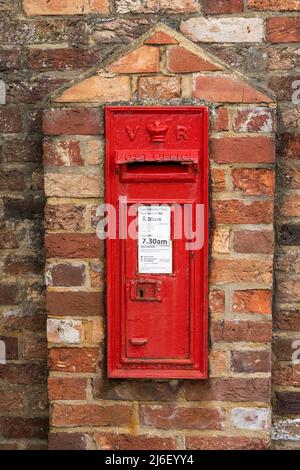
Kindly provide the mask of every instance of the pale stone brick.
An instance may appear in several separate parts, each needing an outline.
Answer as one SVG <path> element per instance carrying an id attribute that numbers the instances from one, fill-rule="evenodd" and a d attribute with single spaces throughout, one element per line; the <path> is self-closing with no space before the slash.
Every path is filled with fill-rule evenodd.
<path id="1" fill-rule="evenodd" d="M 67 90 L 55 100 L 58 102 L 102 102 L 125 101 L 129 101 L 131 97 L 131 88 L 130 77 L 126 76 L 107 77 L 99 76 L 93 76 L 73 86 Z"/>
<path id="2" fill-rule="evenodd" d="M 78 344 L 82 342 L 84 338 L 84 331 L 83 326 L 81 321 L 75 320 L 47 319 L 47 336 L 50 343 Z"/>
<path id="3" fill-rule="evenodd" d="M 270 410 L 266 408 L 234 408 L 231 412 L 231 418 L 232 424 L 235 428 L 248 430 L 255 431 L 265 430 L 269 429 L 270 425 L 270 416 L 271 418 Z"/>
<path id="4" fill-rule="evenodd" d="M 45 192 L 46 196 L 69 197 L 79 197 L 83 198 L 90 197 L 98 197 L 103 196 L 103 178 L 96 175 L 82 175 L 70 174 L 48 173 L 45 177 Z"/>

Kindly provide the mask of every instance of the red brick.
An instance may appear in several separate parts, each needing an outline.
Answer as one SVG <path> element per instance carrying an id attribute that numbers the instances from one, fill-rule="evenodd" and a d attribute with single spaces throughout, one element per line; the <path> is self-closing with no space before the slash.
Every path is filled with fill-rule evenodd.
<path id="1" fill-rule="evenodd" d="M 186 438 L 186 444 L 188 450 L 262 450 L 269 449 L 270 445 L 269 441 L 261 438 L 256 438 L 237 436 L 222 436 L 215 437 L 201 437 L 195 436 Z"/>
<path id="2" fill-rule="evenodd" d="M 291 386 L 300 387 L 300 364 L 295 365 L 284 362 L 275 362 L 273 366 L 272 377 L 274 386 L 275 385 L 287 387 Z"/>
<path id="3" fill-rule="evenodd" d="M 7 103 L 24 103 L 28 104 L 39 103 L 51 93 L 68 83 L 68 80 L 60 78 L 47 76 L 41 77 L 34 77 L 36 78 L 28 77 L 23 76 L 22 78 L 15 77 L 8 85 L 7 92 Z"/>
<path id="4" fill-rule="evenodd" d="M 98 349 L 94 348 L 54 348 L 50 350 L 49 357 L 49 364 L 50 370 L 54 371 L 67 372 L 95 372 L 96 366 L 97 361 L 99 353 Z"/>
<path id="5" fill-rule="evenodd" d="M 150 77 L 140 77 L 138 81 L 138 97 L 146 99 L 146 98 L 153 99 L 161 99 L 168 100 L 174 98 L 179 98 L 181 95 L 181 82 L 180 77 L 174 76 L 175 77 L 161 76 L 152 76 Z"/>
<path id="6" fill-rule="evenodd" d="M 233 129 L 238 132 L 243 132 L 247 133 L 256 132 L 272 133 L 275 129 L 275 125 L 276 117 L 275 110 L 267 108 L 259 108 L 245 109 L 237 110 L 233 124 Z"/>
<path id="7" fill-rule="evenodd" d="M 263 378 L 216 378 L 207 382 L 199 381 L 190 382 L 186 384 L 186 390 L 185 395 L 187 400 L 192 401 L 206 401 L 213 400 L 239 402 L 251 402 L 255 401 L 260 402 L 269 402 L 270 398 L 271 388 L 270 380 Z"/>
<path id="8" fill-rule="evenodd" d="M 58 141 L 45 141 L 43 144 L 43 160 L 45 166 L 80 166 L 84 164 L 84 162 L 81 156 L 80 143 L 79 141 L 71 140 L 62 140 Z"/>
<path id="9" fill-rule="evenodd" d="M 273 222 L 274 206 L 273 201 L 257 201 L 250 203 L 245 203 L 239 200 L 214 200 L 212 205 L 214 220 L 216 224 L 258 224 L 263 223 L 268 224 Z"/>
<path id="10" fill-rule="evenodd" d="M 2 424 L 3 430 L 3 437 L 11 439 L 19 439 L 23 438 L 30 439 L 30 438 L 45 439 L 47 438 L 48 428 L 48 418 L 35 418 L 11 417 L 3 418 Z"/>
<path id="11" fill-rule="evenodd" d="M 199 56 L 183 47 L 175 46 L 168 48 L 167 54 L 167 64 L 168 70 L 172 73 L 183 73 L 205 71 L 213 71 L 222 70 L 222 67 L 210 61 L 206 58 L 199 57 Z"/>
<path id="12" fill-rule="evenodd" d="M 212 337 L 215 342 L 245 342 L 260 343 L 271 342 L 272 338 L 272 327 L 271 322 L 261 322 L 247 321 L 238 320 L 234 321 L 219 322 L 215 321 L 212 324 Z"/>
<path id="13" fill-rule="evenodd" d="M 211 172 L 212 187 L 214 192 L 217 192 L 224 191 L 226 187 L 225 174 L 224 170 L 220 169 L 212 169 Z"/>
<path id="14" fill-rule="evenodd" d="M 248 8 L 255 10 L 259 10 L 263 11 L 267 10 L 276 11 L 299 11 L 300 7 L 300 3 L 299 0 L 248 0 Z"/>
<path id="15" fill-rule="evenodd" d="M 161 31 L 157 31 L 147 39 L 144 42 L 144 44 L 155 45 L 163 45 L 174 44 L 178 44 L 178 41 L 173 37 Z"/>
<path id="16" fill-rule="evenodd" d="M 273 163 L 275 160 L 275 143 L 273 138 L 260 136 L 258 137 L 230 137 L 214 138 L 210 139 L 211 149 L 211 158 L 218 163 Z"/>
<path id="17" fill-rule="evenodd" d="M 23 363 L 17 364 L 9 363 L 4 365 L 0 364 L 0 373 L 1 379 L 6 381 L 11 384 L 24 385 L 28 385 L 32 386 L 34 384 L 40 385 L 46 381 L 47 368 L 45 363 Z"/>
<path id="18" fill-rule="evenodd" d="M 58 427 L 101 426 L 129 426 L 131 423 L 131 407 L 126 405 L 118 405 L 120 404 L 102 406 L 97 404 L 74 405 L 64 404 L 53 404 L 52 411 L 51 422 L 52 426 Z"/>
<path id="19" fill-rule="evenodd" d="M 74 231 L 81 230 L 85 228 L 84 214 L 84 206 L 76 206 L 68 204 L 53 205 L 47 204 L 45 207 L 45 217 L 44 215 L 46 229 L 51 230 L 59 230 Z"/>
<path id="20" fill-rule="evenodd" d="M 62 432 L 56 433 L 50 432 L 48 438 L 48 450 L 86 450 L 87 446 L 86 442 L 85 435 L 80 433 L 70 433 Z"/>
<path id="21" fill-rule="evenodd" d="M 210 312 L 217 313 L 224 313 L 225 311 L 225 292 L 220 290 L 218 290 L 210 292 L 209 297 L 209 306 Z"/>
<path id="22" fill-rule="evenodd" d="M 48 388 L 49 400 L 82 400 L 86 399 L 87 387 L 87 379 L 83 378 L 76 378 L 62 377 L 50 376 L 48 380 Z"/>
<path id="23" fill-rule="evenodd" d="M 24 394 L 22 391 L 4 390 L 0 390 L 0 409 L 1 415 L 3 414 L 12 412 L 13 413 L 21 412 L 24 408 Z"/>
<path id="24" fill-rule="evenodd" d="M 49 315 L 60 316 L 95 316 L 103 314 L 104 308 L 103 292 L 86 292 L 82 291 L 78 292 L 68 291 L 61 292 L 48 291 L 46 294 L 46 308 Z"/>
<path id="25" fill-rule="evenodd" d="M 98 433 L 94 435 L 94 439 L 96 443 L 97 450 L 129 450 L 170 450 L 177 449 L 177 444 L 175 438 L 165 437 L 161 437 L 142 435 L 121 434 L 117 433 L 113 434 L 105 433 Z"/>
<path id="26" fill-rule="evenodd" d="M 0 305 L 14 305 L 18 303 L 19 299 L 19 292 L 17 286 L 13 285 L 0 285 Z"/>
<path id="27" fill-rule="evenodd" d="M 77 265 L 73 265 L 65 263 L 61 263 L 55 265 L 49 266 L 46 270 L 46 277 L 48 285 L 55 286 L 60 286 L 64 287 L 73 286 L 71 287 L 80 286 L 84 286 L 86 278 L 85 268 L 84 264 Z"/>
<path id="28" fill-rule="evenodd" d="M 20 111 L 17 108 L 13 107 L 8 107 L 4 108 L 0 108 L 0 132 L 3 133 L 17 133 L 22 132 L 23 129 L 21 115 Z"/>
<path id="29" fill-rule="evenodd" d="M 293 309 L 292 306 L 290 310 L 282 309 L 278 311 L 275 311 L 274 318 L 274 330 L 279 329 L 277 330 L 288 331 L 293 331 L 297 332 L 300 331 L 300 313 L 298 308 Z"/>
<path id="30" fill-rule="evenodd" d="M 30 69 L 42 71 L 45 70 L 62 70 L 84 69 L 94 67 L 101 59 L 101 52 L 93 49 L 71 48 L 64 47 L 60 48 L 42 49 L 34 47 L 34 48 L 28 50 L 27 59 L 27 64 Z"/>
<path id="31" fill-rule="evenodd" d="M 44 113 L 43 126 L 44 133 L 48 135 L 94 135 L 103 133 L 103 120 L 101 111 L 99 109 L 87 108 L 54 108 L 46 110 Z"/>
<path id="32" fill-rule="evenodd" d="M 231 351 L 231 369 L 233 372 L 242 373 L 270 372 L 271 368 L 271 353 L 268 351 Z"/>
<path id="33" fill-rule="evenodd" d="M 227 131 L 229 128 L 229 117 L 228 110 L 229 109 L 221 107 L 223 108 L 218 108 L 216 109 L 214 114 L 212 114 L 213 121 L 212 124 L 212 129 L 214 132 L 218 132 Z"/>
<path id="34" fill-rule="evenodd" d="M 249 282 L 247 283 L 256 282 L 270 284 L 272 280 L 272 261 L 255 260 L 247 259 L 213 259 L 211 262 L 211 274 L 210 279 L 212 283 L 216 283 L 223 284 L 239 282 Z"/>
<path id="35" fill-rule="evenodd" d="M 5 264 L 4 269 L 6 273 L 15 276 L 22 275 L 26 276 L 27 275 L 36 275 L 41 273 L 42 267 L 43 265 L 41 260 L 35 257 L 23 256 L 10 256 L 5 259 Z"/>
<path id="36" fill-rule="evenodd" d="M 248 195 L 273 195 L 275 188 L 275 176 L 273 170 L 263 169 L 236 169 L 232 171 L 233 184 L 234 190 L 241 191 Z"/>
<path id="37" fill-rule="evenodd" d="M 64 0 L 62 3 L 61 0 L 39 0 L 38 2 L 35 0 L 23 0 L 23 7 L 25 11 L 28 16 L 43 15 L 82 15 L 95 13 L 107 15 L 109 12 L 109 4 L 108 0 L 78 0 L 74 2 L 74 0 Z"/>
<path id="38" fill-rule="evenodd" d="M 26 332 L 23 336 L 23 356 L 25 360 L 44 360 L 47 355 L 47 340 L 45 334 L 37 336 L 36 333 Z"/>
<path id="39" fill-rule="evenodd" d="M 224 427 L 224 413 L 222 409 L 218 408 L 194 408 L 178 407 L 166 405 L 157 405 L 153 406 L 147 405 L 140 405 L 140 419 L 143 426 L 161 429 L 214 429 L 219 430 Z"/>
<path id="40" fill-rule="evenodd" d="M 293 352 L 296 350 L 293 348 L 293 344 L 295 340 L 295 338 L 284 338 L 276 336 L 274 336 L 273 340 L 272 349 L 277 361 L 290 361 L 292 358 Z"/>
<path id="41" fill-rule="evenodd" d="M 233 238 L 233 247 L 235 252 L 242 253 L 255 253 L 274 254 L 274 231 L 266 231 L 246 230 L 244 231 L 239 231 L 234 233 Z"/>
<path id="42" fill-rule="evenodd" d="M 287 158 L 285 159 L 295 160 L 300 159 L 300 134 L 292 135 L 294 134 L 282 134 L 280 138 L 281 138 L 280 147 L 280 154 L 281 158 Z"/>
<path id="43" fill-rule="evenodd" d="M 267 103 L 272 102 L 272 99 L 236 77 L 228 75 L 195 75 L 193 87 L 193 97 L 203 99 L 210 102 L 229 103 L 258 103 L 262 102 Z"/>
<path id="44" fill-rule="evenodd" d="M 26 186 L 25 178 L 24 176 L 24 172 L 22 172 L 15 170 L 11 170 L 3 171 L 2 169 L 0 176 L 0 183 L 1 191 L 20 191 L 25 190 Z"/>
<path id="45" fill-rule="evenodd" d="M 46 256 L 49 258 L 59 257 L 68 258 L 102 258 L 104 254 L 104 242 L 99 239 L 95 234 L 46 234 L 45 240 Z"/>
<path id="46" fill-rule="evenodd" d="M 243 12 L 244 5 L 243 4 L 243 0 L 205 0 L 204 3 L 205 14 L 222 14 L 235 13 L 239 13 Z"/>
<path id="47" fill-rule="evenodd" d="M 270 315 L 272 312 L 272 290 L 259 289 L 261 290 L 249 290 L 235 291 L 233 297 L 233 311 L 241 313 L 251 313 L 266 314 Z"/>
<path id="48" fill-rule="evenodd" d="M 108 71 L 116 73 L 155 73 L 159 71 L 159 62 L 160 52 L 157 47 L 147 46 L 142 46 L 122 56 L 114 62 L 108 66 Z"/>
<path id="49" fill-rule="evenodd" d="M 267 41 L 274 43 L 283 43 L 300 42 L 300 16 L 286 16 L 288 17 L 280 16 L 267 18 Z"/>

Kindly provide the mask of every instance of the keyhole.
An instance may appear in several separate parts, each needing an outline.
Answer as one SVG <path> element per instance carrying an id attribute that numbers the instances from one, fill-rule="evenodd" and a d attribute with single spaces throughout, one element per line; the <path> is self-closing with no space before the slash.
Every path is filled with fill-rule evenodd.
<path id="1" fill-rule="evenodd" d="M 144 292 L 141 288 L 139 291 L 139 297 L 142 298 L 144 297 Z"/>

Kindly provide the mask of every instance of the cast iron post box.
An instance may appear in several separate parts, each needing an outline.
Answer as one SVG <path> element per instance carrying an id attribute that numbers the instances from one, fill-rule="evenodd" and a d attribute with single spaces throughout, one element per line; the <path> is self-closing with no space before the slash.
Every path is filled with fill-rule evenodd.
<path id="1" fill-rule="evenodd" d="M 106 246 L 107 252 L 107 309 L 108 331 L 108 375 L 112 378 L 135 378 L 198 379 L 207 377 L 207 305 L 208 187 L 208 111 L 206 107 L 106 107 L 106 203 L 116 209 L 116 230 L 108 229 Z"/>

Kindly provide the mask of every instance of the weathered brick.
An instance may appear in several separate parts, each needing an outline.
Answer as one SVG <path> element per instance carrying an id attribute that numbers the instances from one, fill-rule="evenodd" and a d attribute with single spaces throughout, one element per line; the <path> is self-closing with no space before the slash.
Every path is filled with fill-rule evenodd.
<path id="1" fill-rule="evenodd" d="M 268 441 L 261 438 L 255 438 L 239 436 L 227 436 L 209 437 L 200 437 L 196 436 L 190 437 L 189 435 L 186 439 L 187 450 L 191 450 L 265 450 L 269 448 L 270 444 Z"/>
<path id="2" fill-rule="evenodd" d="M 165 437 L 161 437 L 142 435 L 137 435 L 114 433 L 116 434 L 102 433 L 97 433 L 93 436 L 96 443 L 97 450 L 162 450 L 166 450 L 177 449 L 177 446 L 175 438 Z"/>
<path id="3" fill-rule="evenodd" d="M 212 71 L 221 70 L 224 68 L 219 65 L 209 60 L 208 58 L 199 56 L 183 47 L 174 47 L 168 48 L 167 53 L 167 64 L 168 70 L 172 73 L 185 73 L 189 72 Z"/>
<path id="4" fill-rule="evenodd" d="M 251 313 L 266 314 L 270 315 L 272 312 L 272 290 L 259 289 L 261 290 L 247 290 L 235 291 L 233 297 L 233 311 L 241 313 Z"/>
<path id="5" fill-rule="evenodd" d="M 54 401 L 59 400 L 82 400 L 86 399 L 87 379 L 83 378 L 64 377 L 60 377 L 50 376 L 48 380 L 48 387 L 49 399 Z"/>
<path id="6" fill-rule="evenodd" d="M 20 69 L 21 59 L 21 55 L 20 50 L 2 50 L 0 53 L 0 68 L 1 72 L 16 70 Z"/>
<path id="7" fill-rule="evenodd" d="M 275 110 L 267 108 L 259 107 L 261 108 L 243 109 L 237 109 L 233 123 L 234 130 L 238 132 L 251 133 L 251 132 L 272 133 L 275 129 L 275 121 L 276 119 Z"/>
<path id="8" fill-rule="evenodd" d="M 17 133 L 22 132 L 23 128 L 22 123 L 20 110 L 14 107 L 7 107 L 5 108 L 1 108 L 0 111 L 0 132 L 3 133 Z"/>
<path id="9" fill-rule="evenodd" d="M 28 16 L 41 15 L 82 15 L 94 13 L 105 15 L 109 14 L 109 0 L 81 0 L 74 2 L 74 0 L 65 0 L 62 2 L 59 0 L 40 0 L 38 3 L 34 0 L 23 0 L 23 7 L 25 11 Z"/>
<path id="10" fill-rule="evenodd" d="M 14 305 L 18 303 L 19 299 L 19 290 L 17 286 L 15 285 L 1 284 L 0 287 L 0 305 Z"/>
<path id="11" fill-rule="evenodd" d="M 212 337 L 215 342 L 244 342 L 261 343 L 270 342 L 272 337 L 272 327 L 271 322 L 257 322 L 251 321 L 234 320 L 225 322 L 219 321 L 215 321 L 212 323 L 212 327 L 211 331 Z"/>
<path id="12" fill-rule="evenodd" d="M 282 120 L 281 129 L 285 132 L 291 132 L 298 131 L 300 123 L 300 106 L 297 106 L 293 105 L 290 107 L 288 106 L 281 109 L 281 122 Z"/>
<path id="13" fill-rule="evenodd" d="M 300 330 L 300 310 L 295 307 L 290 309 L 283 309 L 275 310 L 274 317 L 274 330 L 280 330 L 288 332 L 289 331 L 294 331 L 296 332 Z"/>
<path id="14" fill-rule="evenodd" d="M 159 5 L 160 3 L 160 9 L 176 13 L 190 13 L 199 12 L 200 10 L 200 6 L 198 0 L 160 0 Z"/>
<path id="15" fill-rule="evenodd" d="M 210 292 L 209 297 L 209 306 L 210 312 L 215 313 L 224 313 L 225 309 L 225 295 L 224 291 L 220 290 L 215 290 Z"/>
<path id="16" fill-rule="evenodd" d="M 214 132 L 218 132 L 227 131 L 229 128 L 229 120 L 228 109 L 223 107 L 220 107 L 216 109 L 214 113 L 212 113 L 213 120 L 212 125 L 212 129 Z"/>
<path id="17" fill-rule="evenodd" d="M 39 384 L 39 385 L 43 384 L 46 380 L 47 372 L 47 368 L 44 362 L 36 363 L 29 363 L 22 363 L 16 364 L 10 363 L 4 365 L 0 364 L 0 375 L 2 380 L 7 380 L 10 384 L 23 385 L 28 385 L 30 386 Z"/>
<path id="18" fill-rule="evenodd" d="M 260 136 L 256 137 L 232 137 L 210 138 L 211 158 L 218 163 L 273 163 L 275 160 L 275 143 L 273 138 Z"/>
<path id="19" fill-rule="evenodd" d="M 215 200 L 212 204 L 213 214 L 214 220 L 216 224 L 249 224 L 272 223 L 274 210 L 274 205 L 272 201 L 257 201 L 248 203 L 238 200 Z"/>
<path id="20" fill-rule="evenodd" d="M 51 258 L 59 257 L 66 258 L 103 258 L 104 254 L 104 242 L 97 237 L 96 234 L 53 234 L 47 233 L 45 239 L 46 257 Z"/>
<path id="21" fill-rule="evenodd" d="M 159 3 L 160 0 L 116 0 L 116 6 L 117 12 L 121 14 L 126 13 L 152 13 L 158 11 L 160 6 Z"/>
<path id="22" fill-rule="evenodd" d="M 129 426 L 131 423 L 131 407 L 126 405 L 118 405 L 120 404 L 102 406 L 97 404 L 74 405 L 64 404 L 53 404 L 51 420 L 51 424 L 56 427 L 93 426 Z"/>
<path id="23" fill-rule="evenodd" d="M 283 224 L 279 226 L 279 239 L 281 244 L 287 246 L 289 246 L 300 245 L 300 224 Z"/>
<path id="24" fill-rule="evenodd" d="M 261 42 L 264 37 L 263 19 L 259 18 L 245 18 L 235 17 L 233 22 L 232 18 L 213 18 L 195 17 L 182 22 L 181 25 L 181 32 L 186 35 L 193 41 L 225 43 Z"/>
<path id="25" fill-rule="evenodd" d="M 266 430 L 270 428 L 271 414 L 269 408 L 244 408 L 241 407 L 237 408 L 233 408 L 231 411 L 231 418 L 232 426 L 237 429 L 242 429 L 252 431 L 257 431 Z"/>
<path id="26" fill-rule="evenodd" d="M 2 171 L 0 175 L 0 186 L 2 191 L 20 191 L 25 190 L 26 186 L 25 178 L 24 177 L 24 173 L 16 170 L 9 170 L 5 171 Z"/>
<path id="27" fill-rule="evenodd" d="M 205 75 L 195 74 L 193 81 L 193 97 L 196 98 L 203 99 L 210 102 L 227 103 L 267 103 L 272 102 L 271 98 L 249 85 L 244 81 L 236 77 L 228 75 Z"/>
<path id="28" fill-rule="evenodd" d="M 300 196 L 297 194 L 286 194 L 282 196 L 280 203 L 280 212 L 283 217 L 299 217 L 300 215 Z"/>
<path id="29" fill-rule="evenodd" d="M 68 197 L 77 197 L 80 193 L 81 198 L 98 197 L 103 196 L 103 175 L 81 175 L 73 174 L 51 173 L 47 173 L 45 176 L 45 192 L 47 196 Z"/>
<path id="30" fill-rule="evenodd" d="M 19 417 L 7 417 L 2 420 L 3 436 L 4 438 L 15 439 L 25 438 L 28 439 L 32 438 L 43 439 L 47 439 L 48 427 L 48 418 L 35 418 L 25 417 L 27 418 Z"/>
<path id="31" fill-rule="evenodd" d="M 204 3 L 205 14 L 217 14 L 238 13 L 242 13 L 243 11 L 244 6 L 243 4 L 243 0 L 205 0 Z"/>
<path id="32" fill-rule="evenodd" d="M 41 157 L 41 147 L 38 142 L 27 140 L 15 140 L 15 139 L 11 142 L 7 142 L 6 151 L 6 158 L 8 162 L 18 162 L 22 163 L 33 162 L 41 162 L 42 158 Z"/>
<path id="33" fill-rule="evenodd" d="M 275 185 L 275 175 L 273 170 L 263 169 L 236 169 L 232 171 L 233 185 L 234 190 L 241 191 L 248 195 L 271 195 L 274 193 Z"/>
<path id="34" fill-rule="evenodd" d="M 87 447 L 85 435 L 80 433 L 72 433 L 60 432 L 58 433 L 50 432 L 48 436 L 48 450 L 86 450 Z"/>
<path id="35" fill-rule="evenodd" d="M 66 320 L 50 318 L 47 322 L 47 337 L 49 343 L 64 344 L 73 344 L 78 345 L 84 341 L 84 330 L 82 322 L 77 320 L 66 319 Z"/>
<path id="36" fill-rule="evenodd" d="M 66 204 L 58 205 L 53 205 L 47 204 L 45 207 L 45 226 L 47 230 L 58 230 L 75 231 L 80 230 L 85 228 L 84 213 L 84 206 L 78 206 Z"/>
<path id="37" fill-rule="evenodd" d="M 218 192 L 224 191 L 226 188 L 225 171 L 221 169 L 212 169 L 211 171 L 211 175 L 212 185 L 213 191 Z"/>
<path id="38" fill-rule="evenodd" d="M 221 429 L 224 427 L 224 413 L 222 409 L 218 408 L 188 408 L 165 405 L 157 405 L 153 406 L 147 405 L 140 405 L 140 418 L 142 426 L 153 427 L 160 429 Z"/>
<path id="39" fill-rule="evenodd" d="M 299 279 L 292 276 L 290 276 L 285 280 L 281 280 L 277 284 L 277 298 L 279 302 L 285 302 L 290 303 L 299 302 L 300 300 L 300 281 Z"/>
<path id="40" fill-rule="evenodd" d="M 19 358 L 18 338 L 13 336 L 4 336 L 0 334 L 0 340 L 4 342 L 5 344 L 5 352 L 6 360 L 15 360 Z"/>
<path id="41" fill-rule="evenodd" d="M 62 47 L 63 48 L 51 48 L 47 49 L 35 47 L 28 49 L 27 60 L 28 67 L 34 70 L 44 71 L 45 70 L 58 70 L 60 71 L 78 69 L 84 69 L 94 67 L 101 59 L 102 55 L 100 51 L 90 49 Z"/>
<path id="42" fill-rule="evenodd" d="M 138 94 L 140 98 L 158 99 L 162 99 L 166 100 L 174 98 L 177 98 L 181 96 L 181 82 L 180 77 L 154 76 L 150 77 L 140 77 L 138 81 Z"/>
<path id="43" fill-rule="evenodd" d="M 35 79 L 32 77 L 27 77 L 29 78 L 23 76 L 23 78 L 16 77 L 7 84 L 7 102 L 17 104 L 22 103 L 31 104 L 38 103 L 45 98 L 51 93 L 68 83 L 66 79 L 48 76 L 35 77 Z"/>
<path id="44" fill-rule="evenodd" d="M 22 276 L 40 274 L 43 266 L 42 260 L 35 257 L 27 256 L 8 256 L 5 261 L 4 271 L 8 274 L 15 276 Z"/>
<path id="45" fill-rule="evenodd" d="M 271 353 L 268 351 L 231 351 L 231 368 L 232 372 L 245 373 L 270 372 L 271 368 Z"/>
<path id="46" fill-rule="evenodd" d="M 293 84 L 295 80 L 295 76 L 271 76 L 268 83 L 268 87 L 275 93 L 278 101 L 290 101 L 292 97 L 293 91 Z"/>
<path id="47" fill-rule="evenodd" d="M 187 382 L 185 394 L 187 400 L 192 401 L 201 401 L 214 400 L 238 402 L 246 402 L 250 401 L 265 402 L 269 402 L 271 388 L 270 379 L 260 378 L 216 378 L 211 380 L 208 382 Z"/>
<path id="48" fill-rule="evenodd" d="M 78 373 L 81 372 L 95 372 L 99 352 L 97 348 L 51 348 L 49 355 L 49 366 L 51 371 L 70 372 Z"/>
<path id="49" fill-rule="evenodd" d="M 58 316 L 95 316 L 103 314 L 104 304 L 103 292 L 86 292 L 82 291 L 78 292 L 68 291 L 60 292 L 48 291 L 46 294 L 46 308 L 49 315 Z"/>
<path id="50" fill-rule="evenodd" d="M 248 7 L 251 9 L 256 10 L 260 10 L 265 11 L 263 10 L 280 11 L 299 11 L 300 7 L 300 1 L 298 0 L 249 0 L 248 3 Z"/>
<path id="51" fill-rule="evenodd" d="M 274 43 L 281 43 L 300 42 L 300 18 L 296 16 L 276 16 L 267 18 L 267 41 Z"/>
<path id="52" fill-rule="evenodd" d="M 272 378 L 274 385 L 284 386 L 285 387 L 293 386 L 300 387 L 300 365 L 295 363 L 295 365 L 284 362 L 275 362 L 273 366 Z"/>
<path id="53" fill-rule="evenodd" d="M 43 360 L 47 355 L 47 340 L 45 334 L 41 335 L 37 335 L 36 333 L 29 332 L 25 332 L 23 336 L 23 358 L 26 360 Z"/>
<path id="54" fill-rule="evenodd" d="M 9 412 L 16 413 L 22 411 L 24 408 L 24 393 L 21 391 L 5 390 L 1 390 L 0 393 L 0 412 L 3 413 L 11 413 Z"/>
<path id="55" fill-rule="evenodd" d="M 276 395 L 276 409 L 278 413 L 283 414 L 288 414 L 290 415 L 295 414 L 299 414 L 300 412 L 300 394 L 296 392 L 280 391 L 282 392 L 276 392 L 275 397 Z"/>
<path id="56" fill-rule="evenodd" d="M 54 286 L 61 286 L 65 287 L 70 286 L 80 286 L 84 285 L 86 277 L 84 264 L 74 265 L 69 264 L 65 263 L 59 263 L 61 264 L 49 265 L 46 269 L 46 277 L 47 285 Z"/>
<path id="57" fill-rule="evenodd" d="M 121 73 L 144 73 L 159 72 L 159 50 L 157 47 L 147 46 L 143 46 L 136 49 L 129 53 L 122 56 L 114 62 L 107 67 L 110 72 Z"/>
<path id="58" fill-rule="evenodd" d="M 103 133 L 103 117 L 100 110 L 91 108 L 53 108 L 45 110 L 43 121 L 43 130 L 46 135 L 94 135 Z"/>
<path id="59" fill-rule="evenodd" d="M 292 48 L 286 47 L 281 48 L 279 47 L 275 47 L 273 48 L 269 48 L 268 53 L 268 69 L 272 71 L 283 70 L 289 70 L 293 69 L 296 63 L 296 59 Z"/>
<path id="60" fill-rule="evenodd" d="M 60 140 L 58 141 L 44 141 L 43 146 L 43 160 L 45 166 L 79 166 L 84 164 L 81 154 L 80 143 L 79 141 L 71 140 Z"/>
<path id="61" fill-rule="evenodd" d="M 274 335 L 272 349 L 276 358 L 276 360 L 281 361 L 289 361 L 292 359 L 293 353 L 296 350 L 293 348 L 294 338 L 285 338 L 278 336 Z"/>
<path id="62" fill-rule="evenodd" d="M 229 367 L 228 362 L 228 353 L 225 351 L 211 351 L 209 355 L 209 376 L 212 377 L 219 377 L 228 375 L 228 371 Z"/>
<path id="63" fill-rule="evenodd" d="M 212 252 L 217 253 L 229 253 L 230 249 L 229 245 L 230 237 L 230 231 L 226 228 L 215 228 L 212 234 Z"/>
<path id="64" fill-rule="evenodd" d="M 56 102 L 69 103 L 91 102 L 96 103 L 112 102 L 117 101 L 129 101 L 131 98 L 131 84 L 129 76 L 122 76 L 106 77 L 97 75 L 92 77 L 88 78 L 73 86 L 64 92 L 55 100 Z"/>
<path id="65" fill-rule="evenodd" d="M 133 381 L 121 381 L 105 379 L 100 377 L 95 377 L 93 384 L 93 395 L 95 399 L 130 401 L 175 401 L 181 388 L 179 383 L 161 382 L 145 380 Z"/>

